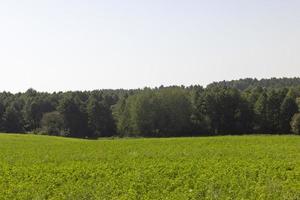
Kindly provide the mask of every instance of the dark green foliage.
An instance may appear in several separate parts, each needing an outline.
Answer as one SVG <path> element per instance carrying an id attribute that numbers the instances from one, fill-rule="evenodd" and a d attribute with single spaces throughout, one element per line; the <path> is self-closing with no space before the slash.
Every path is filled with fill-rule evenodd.
<path id="1" fill-rule="evenodd" d="M 73 137 L 81 137 L 90 136 L 88 130 L 88 124 L 87 115 L 84 110 L 80 100 L 78 96 L 77 97 L 72 95 L 71 96 L 67 96 L 62 99 L 59 105 L 58 109 L 61 114 L 62 114 L 65 124 L 65 128 L 70 132 L 70 136 Z"/>
<path id="2" fill-rule="evenodd" d="M 300 97 L 299 97 L 297 98 L 296 99 L 296 103 L 298 107 L 298 111 L 300 112 Z"/>
<path id="3" fill-rule="evenodd" d="M 267 109 L 267 113 L 268 131 L 272 133 L 278 133 L 280 130 L 280 108 L 285 96 L 285 94 L 283 91 L 279 91 L 271 90 L 270 94 L 268 96 Z"/>
<path id="4" fill-rule="evenodd" d="M 25 116 L 24 117 L 27 124 L 26 125 L 26 129 L 29 130 L 33 130 L 39 128 L 40 122 L 44 113 L 50 112 L 54 110 L 55 109 L 52 105 L 50 101 L 46 99 L 36 98 L 34 99 L 27 100 L 27 101 L 24 108 L 25 112 Z"/>
<path id="5" fill-rule="evenodd" d="M 59 112 L 55 111 L 54 112 L 46 113 L 43 116 L 41 122 L 41 127 L 42 131 L 49 135 L 63 136 L 67 136 L 67 135 L 64 130 L 64 121 L 63 117 Z"/>
<path id="6" fill-rule="evenodd" d="M 127 135 L 154 137 L 181 136 L 185 134 L 189 134 L 190 125 L 190 119 L 192 111 L 192 106 L 187 94 L 182 88 L 163 88 L 158 90 L 153 90 L 147 89 L 142 92 L 131 96 L 126 99 L 122 100 L 116 108 L 116 115 L 118 118 L 118 122 L 117 126 L 119 131 Z"/>
<path id="7" fill-rule="evenodd" d="M 193 87 L 191 93 L 192 113 L 191 117 L 192 129 L 194 133 L 194 134 L 203 135 L 207 135 L 210 131 L 211 129 L 210 124 L 211 126 L 210 121 L 208 117 L 205 113 L 204 95 L 204 91 L 205 91 L 202 87 L 196 86 L 198 87 Z"/>
<path id="8" fill-rule="evenodd" d="M 16 133 L 20 133 L 24 131 L 23 125 L 23 121 L 21 113 L 16 107 L 15 105 L 11 105 L 7 107 L 3 115 L 3 129 L 5 132 Z"/>
<path id="9" fill-rule="evenodd" d="M 274 90 L 273 89 L 268 92 L 263 91 L 260 96 L 256 102 L 254 106 L 255 116 L 255 122 L 256 126 L 253 128 L 257 131 L 265 133 L 286 133 L 290 132 L 290 127 L 289 123 L 292 117 L 297 111 L 297 106 L 294 98 L 290 97 L 286 89 Z"/>
<path id="10" fill-rule="evenodd" d="M 298 107 L 295 101 L 292 97 L 287 96 L 282 103 L 280 109 L 280 128 L 283 133 L 286 133 L 291 131 L 291 129 L 290 122 L 295 113 L 299 112 L 298 111 Z"/>
<path id="11" fill-rule="evenodd" d="M 105 137 L 109 136 L 113 136 L 115 132 L 114 122 L 113 120 L 112 113 L 108 106 L 106 106 L 103 102 L 98 100 L 94 97 L 90 97 L 88 101 L 87 107 L 88 121 L 89 130 L 91 131 L 92 137 L 101 137 L 105 136 Z"/>
<path id="12" fill-rule="evenodd" d="M 5 107 L 3 103 L 3 102 L 0 101 L 0 131 L 3 131 L 3 116 L 5 111 Z"/>
<path id="13" fill-rule="evenodd" d="M 290 124 L 291 126 L 292 132 L 296 134 L 300 134 L 300 113 L 298 113 L 294 115 L 292 119 Z"/>
<path id="14" fill-rule="evenodd" d="M 103 90 L 48 93 L 38 92 L 31 88 L 24 93 L 12 94 L 8 92 L 0 92 L 0 131 L 5 132 L 36 132 L 41 129 L 52 135 L 64 135 L 72 137 L 91 138 L 117 136 L 159 137 L 201 135 L 213 135 L 259 133 L 267 133 L 286 134 L 291 132 L 290 122 L 293 115 L 300 110 L 300 78 L 287 78 L 277 79 L 273 78 L 260 80 L 252 79 L 243 79 L 236 81 L 227 81 L 211 84 L 204 88 L 198 85 L 186 87 L 182 86 L 174 86 L 154 88 L 148 88 L 133 90 Z"/>
<path id="15" fill-rule="evenodd" d="M 239 92 L 235 89 L 224 87 L 220 87 L 211 87 L 204 92 L 201 104 L 204 115 L 208 117 L 212 133 L 216 135 L 221 134 L 230 134 L 246 132 L 251 128 L 252 118 L 253 115 L 251 110 L 245 99 L 242 98 Z"/>
<path id="16" fill-rule="evenodd" d="M 262 92 L 259 97 L 254 106 L 255 118 L 255 122 L 256 126 L 253 128 L 258 131 L 265 132 L 268 130 L 268 125 L 269 125 L 267 113 L 268 111 L 267 103 L 268 105 L 268 98 L 266 93 L 264 92 Z"/>
<path id="17" fill-rule="evenodd" d="M 215 82 L 211 84 L 208 85 L 208 87 L 215 86 L 224 86 L 238 89 L 243 91 L 244 90 L 255 87 L 272 88 L 284 88 L 298 86 L 300 85 L 300 78 L 279 78 L 263 79 L 259 80 L 250 78 L 245 78 L 247 79 L 243 79 L 228 81 Z"/>

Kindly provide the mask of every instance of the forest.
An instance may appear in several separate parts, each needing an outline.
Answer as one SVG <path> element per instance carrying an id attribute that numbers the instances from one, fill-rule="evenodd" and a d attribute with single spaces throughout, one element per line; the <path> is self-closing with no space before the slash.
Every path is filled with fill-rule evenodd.
<path id="1" fill-rule="evenodd" d="M 300 78 L 275 78 L 258 80 L 249 78 L 231 81 L 215 82 L 204 87 L 197 85 L 187 87 L 183 86 L 174 86 L 125 90 L 126 89 L 110 90 L 78 91 L 48 93 L 44 92 L 39 92 L 31 88 L 25 92 L 13 94 L 9 92 L 0 92 L 0 131 L 7 133 L 29 133 L 82 138 L 114 137 L 168 137 L 249 134 L 300 134 Z"/>

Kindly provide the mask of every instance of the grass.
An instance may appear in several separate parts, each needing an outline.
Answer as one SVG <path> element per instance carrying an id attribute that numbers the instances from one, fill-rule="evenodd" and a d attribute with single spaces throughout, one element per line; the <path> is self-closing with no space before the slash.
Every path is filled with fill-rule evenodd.
<path id="1" fill-rule="evenodd" d="M 192 138 L 149 139 L 88 140 L 28 135 L 16 135 L 0 134 L 0 199 L 153 199 L 260 199 L 300 199 L 300 137 L 294 136 L 235 136 Z"/>

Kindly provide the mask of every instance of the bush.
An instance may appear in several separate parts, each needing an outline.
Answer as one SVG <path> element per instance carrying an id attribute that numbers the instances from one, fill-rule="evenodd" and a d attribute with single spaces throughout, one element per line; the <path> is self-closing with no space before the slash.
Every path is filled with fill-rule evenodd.
<path id="1" fill-rule="evenodd" d="M 300 113 L 298 113 L 294 115 L 292 119 L 290 125 L 291 123 L 292 132 L 296 134 L 300 134 Z"/>

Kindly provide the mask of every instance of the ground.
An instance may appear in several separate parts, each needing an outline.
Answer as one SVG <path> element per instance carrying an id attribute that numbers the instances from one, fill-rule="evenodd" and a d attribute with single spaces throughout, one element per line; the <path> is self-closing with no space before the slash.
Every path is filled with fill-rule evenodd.
<path id="1" fill-rule="evenodd" d="M 300 136 L 237 136 L 157 139 L 114 139 L 89 140 L 42 136 L 6 134 L 0 134 L 0 199 L 173 199 L 285 199 L 300 199 Z"/>

